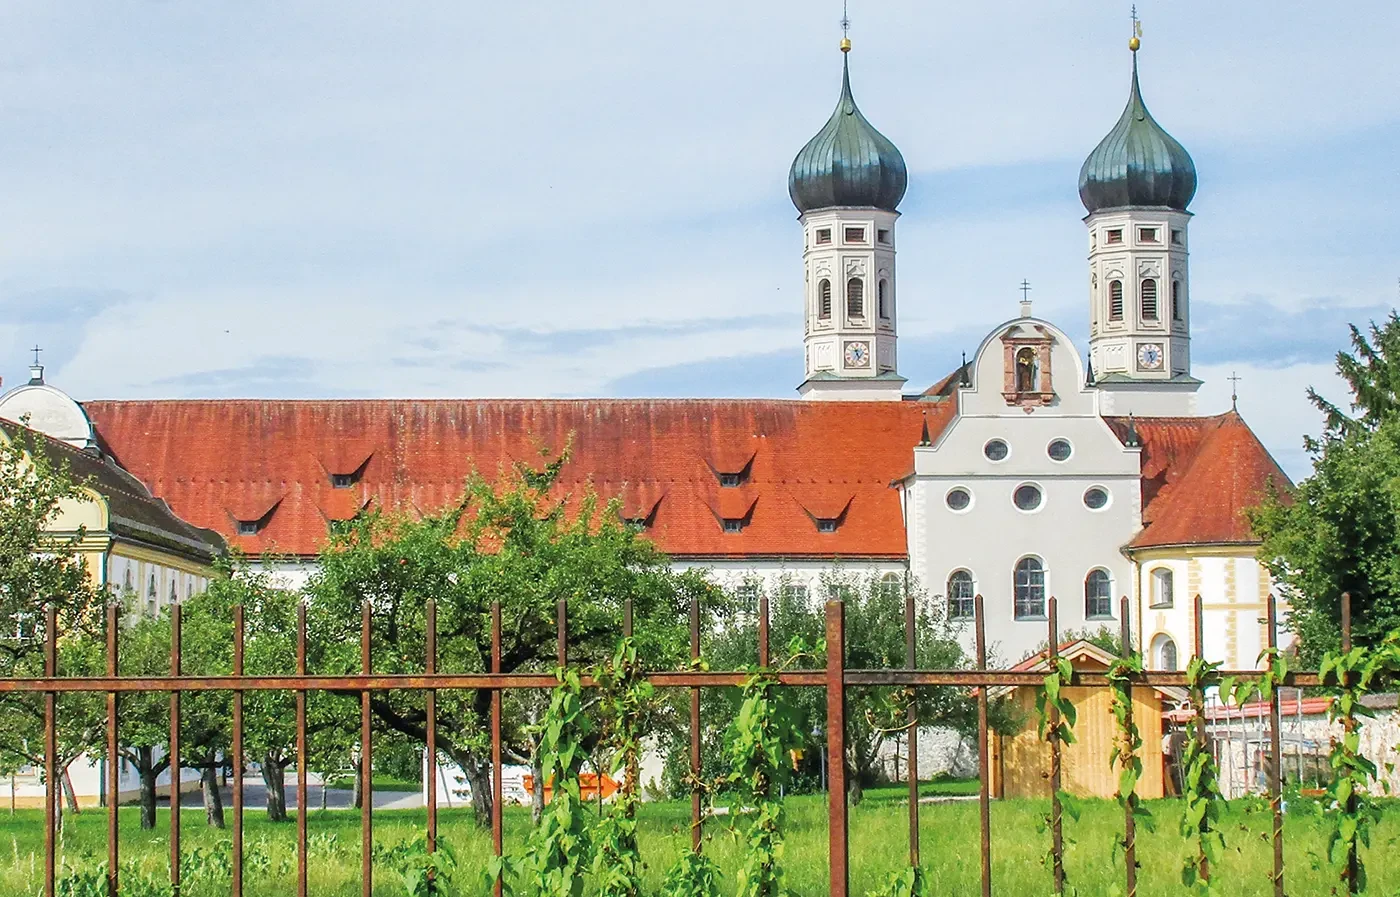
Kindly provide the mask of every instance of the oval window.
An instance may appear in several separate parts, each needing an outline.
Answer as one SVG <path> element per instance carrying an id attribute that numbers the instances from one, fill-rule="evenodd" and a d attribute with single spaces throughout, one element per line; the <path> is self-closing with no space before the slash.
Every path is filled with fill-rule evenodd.
<path id="1" fill-rule="evenodd" d="M 1006 442 L 1000 439 L 994 439 L 987 442 L 984 448 L 984 453 L 985 457 L 994 462 L 1004 460 L 1009 454 L 1009 448 Z"/>
<path id="2" fill-rule="evenodd" d="M 1100 487 L 1092 487 L 1084 493 L 1083 499 L 1085 506 L 1091 510 L 1100 510 L 1106 507 L 1109 502 L 1109 496 L 1106 490 Z"/>
<path id="3" fill-rule="evenodd" d="M 1055 439 L 1048 445 L 1047 452 L 1051 459 L 1058 462 L 1062 462 L 1068 460 L 1072 453 L 1072 446 L 1066 439 Z"/>
<path id="4" fill-rule="evenodd" d="M 956 512 L 965 510 L 971 505 L 971 495 L 966 489 L 958 487 L 951 490 L 947 493 L 946 500 L 947 506 L 952 510 Z"/>
<path id="5" fill-rule="evenodd" d="M 1016 489 L 1013 497 L 1016 507 L 1024 511 L 1032 511 L 1037 509 L 1041 506 L 1043 498 L 1040 488 L 1033 484 L 1023 484 Z"/>

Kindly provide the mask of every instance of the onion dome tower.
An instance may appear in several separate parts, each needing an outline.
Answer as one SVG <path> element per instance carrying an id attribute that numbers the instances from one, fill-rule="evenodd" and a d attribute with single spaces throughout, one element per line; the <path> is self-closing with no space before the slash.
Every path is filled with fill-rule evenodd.
<path id="1" fill-rule="evenodd" d="M 1105 414 L 1182 415 L 1194 413 L 1194 396 L 1201 382 L 1191 377 L 1189 345 L 1188 207 L 1197 189 L 1197 173 L 1189 153 L 1151 116 L 1142 98 L 1138 67 L 1141 29 L 1136 20 L 1129 46 L 1133 57 L 1129 100 L 1118 122 L 1083 163 L 1079 179 L 1079 195 L 1088 213 L 1091 300 L 1090 359 L 1102 396 L 1101 409 Z"/>
<path id="2" fill-rule="evenodd" d="M 899 400 L 904 379 L 897 374 L 895 263 L 895 223 L 908 180 L 904 159 L 892 142 L 871 125 L 854 102 L 849 71 L 850 39 L 842 38 L 843 76 L 839 101 L 827 124 L 797 153 L 788 177 L 789 194 L 797 209 L 804 234 L 805 304 L 805 379 L 798 391 L 806 399 Z"/>

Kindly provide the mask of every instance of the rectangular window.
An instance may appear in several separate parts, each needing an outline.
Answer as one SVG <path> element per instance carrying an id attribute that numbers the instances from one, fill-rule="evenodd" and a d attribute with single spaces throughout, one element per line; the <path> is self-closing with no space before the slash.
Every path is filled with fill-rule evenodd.
<path id="1" fill-rule="evenodd" d="M 239 535 L 256 535 L 259 531 L 259 521 L 239 521 L 237 529 Z"/>
<path id="2" fill-rule="evenodd" d="M 1171 230 L 1171 241 L 1173 245 L 1177 245 L 1179 246 L 1184 244 L 1184 234 L 1182 230 L 1176 229 Z"/>
<path id="3" fill-rule="evenodd" d="M 1151 591 L 1151 608 L 1170 608 L 1174 606 L 1173 583 L 1173 574 L 1170 569 L 1160 568 L 1152 572 Z"/>
<path id="4" fill-rule="evenodd" d="M 1158 228 L 1139 228 L 1138 237 L 1140 243 L 1159 243 Z"/>
<path id="5" fill-rule="evenodd" d="M 890 231 L 887 229 L 877 229 L 877 242 L 887 245 L 890 244 Z"/>
<path id="6" fill-rule="evenodd" d="M 737 588 L 735 595 L 739 605 L 738 610 L 744 613 L 753 614 L 757 612 L 760 595 L 760 589 L 757 583 L 746 582 Z"/>
<path id="7" fill-rule="evenodd" d="M 837 520 L 832 518 L 819 518 L 816 522 L 817 529 L 819 533 L 833 533 L 837 531 Z"/>
<path id="8" fill-rule="evenodd" d="M 809 591 L 807 586 L 803 584 L 788 583 L 781 586 L 780 594 L 783 600 L 795 603 L 807 604 L 809 597 Z"/>
<path id="9" fill-rule="evenodd" d="M 866 233 L 864 229 L 859 227 L 847 227 L 845 230 L 845 242 L 850 243 L 866 243 Z"/>
<path id="10" fill-rule="evenodd" d="M 333 489 L 346 489 L 351 487 L 354 483 L 354 478 L 353 474 L 334 474 L 331 478 Z"/>
<path id="11" fill-rule="evenodd" d="M 817 229 L 815 241 L 817 245 L 831 244 L 832 240 L 832 230 L 828 228 Z"/>
<path id="12" fill-rule="evenodd" d="M 718 478 L 721 487 L 730 488 L 738 487 L 741 483 L 741 474 L 737 473 L 720 473 Z"/>
<path id="13" fill-rule="evenodd" d="M 743 520 L 735 518 L 727 518 L 723 520 L 723 529 L 725 533 L 740 533 L 743 529 Z"/>
<path id="14" fill-rule="evenodd" d="M 1121 244 L 1123 241 L 1123 229 L 1111 229 L 1106 232 L 1106 243 L 1111 244 Z"/>

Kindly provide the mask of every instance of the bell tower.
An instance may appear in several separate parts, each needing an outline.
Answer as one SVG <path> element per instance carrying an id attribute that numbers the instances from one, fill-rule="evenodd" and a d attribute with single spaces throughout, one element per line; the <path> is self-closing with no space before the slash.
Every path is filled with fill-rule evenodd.
<path id="1" fill-rule="evenodd" d="M 907 170 L 898 149 L 866 120 L 854 102 L 849 75 L 850 39 L 842 38 L 843 82 L 837 106 L 827 123 L 796 156 L 789 174 L 789 193 L 799 213 L 804 243 L 804 381 L 798 389 L 803 398 L 845 400 L 899 400 L 905 380 L 897 373 L 897 298 L 895 270 L 897 207 L 907 188 Z"/>

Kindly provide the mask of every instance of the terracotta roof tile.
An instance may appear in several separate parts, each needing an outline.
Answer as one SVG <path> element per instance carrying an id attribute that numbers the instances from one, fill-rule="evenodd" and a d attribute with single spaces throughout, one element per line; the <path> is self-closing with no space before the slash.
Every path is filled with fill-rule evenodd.
<path id="1" fill-rule="evenodd" d="M 1243 511 L 1259 502 L 1271 487 L 1288 491 L 1292 483 L 1238 413 L 1232 411 L 1218 416 L 1199 418 L 1138 418 L 1134 423 L 1143 446 L 1142 467 L 1143 529 L 1129 544 L 1129 549 L 1185 545 L 1218 544 L 1254 544 L 1259 541 L 1250 528 Z M 1128 430 L 1127 418 L 1110 418 L 1109 424 L 1125 442 Z"/>
<path id="2" fill-rule="evenodd" d="M 927 412 L 935 437 L 955 412 L 954 403 L 701 400 L 384 400 L 348 401 L 198 400 L 194 401 L 99 401 L 84 404 L 105 449 L 184 518 L 222 533 L 243 551 L 313 555 L 327 538 L 328 520 L 341 519 L 366 501 L 419 512 L 435 511 L 456 499 L 473 468 L 490 477 L 512 462 L 537 460 L 540 447 L 559 448 L 573 435 L 573 457 L 561 476 L 566 489 L 590 482 L 604 498 L 621 497 L 625 518 L 652 518 L 648 533 L 666 552 L 680 556 L 905 557 L 907 550 L 899 498 L 888 483 L 906 471 Z M 839 500 L 847 511 L 836 533 L 818 533 L 804 501 L 826 507 Z M 747 501 L 753 517 L 741 533 L 724 533 L 716 510 Z M 716 475 L 735 465 L 750 467 L 740 488 L 721 488 Z M 238 536 L 235 521 L 255 519 L 275 505 L 265 527 L 255 536 Z M 358 473 L 350 489 L 333 489 L 330 476 Z"/>

